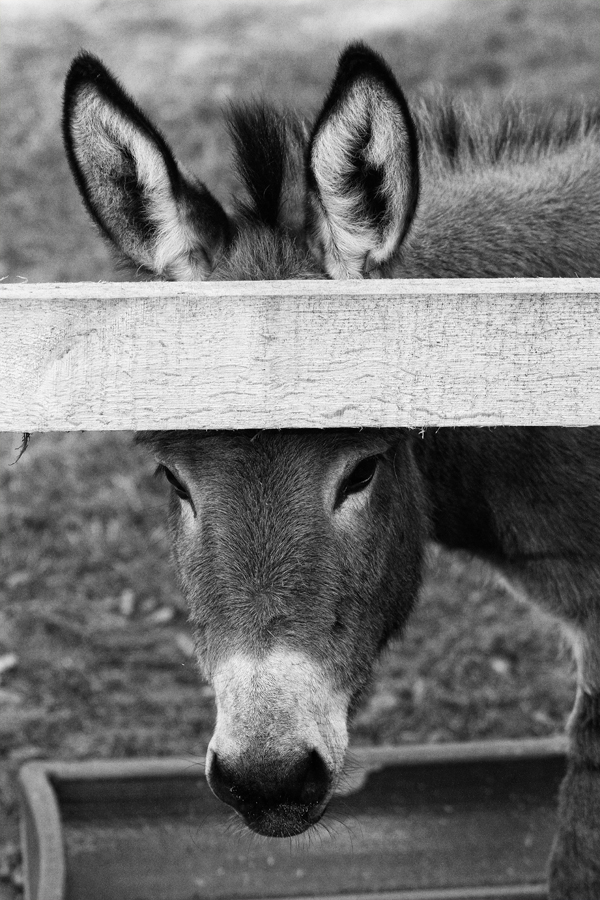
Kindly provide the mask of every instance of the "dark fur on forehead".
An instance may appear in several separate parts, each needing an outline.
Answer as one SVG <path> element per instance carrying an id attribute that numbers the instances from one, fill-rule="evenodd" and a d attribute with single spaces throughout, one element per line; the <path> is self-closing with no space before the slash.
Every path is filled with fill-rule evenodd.
<path id="1" fill-rule="evenodd" d="M 304 130 L 300 118 L 289 112 L 283 112 L 263 103 L 233 104 L 228 113 L 227 122 L 234 146 L 236 169 L 247 195 L 247 200 L 239 202 L 239 214 L 274 229 L 279 225 L 285 178 L 293 176 L 298 160 L 297 146 L 305 143 Z"/>
<path id="2" fill-rule="evenodd" d="M 532 109 L 519 102 L 508 102 L 488 112 L 478 110 L 448 96 L 425 99 L 414 110 L 419 141 L 427 157 L 435 156 L 453 168 L 470 163 L 493 165 L 502 161 L 534 159 L 548 152 L 554 152 L 574 143 L 589 135 L 600 137 L 600 105 L 590 107 L 576 106 L 560 109 L 547 108 Z"/>

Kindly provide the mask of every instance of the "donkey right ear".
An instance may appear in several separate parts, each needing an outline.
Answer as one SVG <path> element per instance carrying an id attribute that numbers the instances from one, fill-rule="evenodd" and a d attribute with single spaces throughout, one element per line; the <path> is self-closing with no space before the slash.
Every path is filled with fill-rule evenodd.
<path id="1" fill-rule="evenodd" d="M 83 53 L 74 60 L 67 76 L 64 95 L 63 136 L 71 169 L 88 210 L 105 235 L 135 264 L 164 277 L 180 280 L 193 280 L 207 277 L 228 242 L 229 225 L 226 213 L 202 183 L 184 175 L 164 139 L 99 60 L 90 54 Z"/>
<path id="2" fill-rule="evenodd" d="M 389 261 L 405 236 L 415 211 L 419 189 L 418 148 L 416 131 L 405 99 L 392 73 L 382 58 L 363 44 L 353 44 L 341 56 L 333 85 L 315 125 L 309 147 L 308 194 L 309 227 L 314 248 L 331 278 L 360 278 Z"/>

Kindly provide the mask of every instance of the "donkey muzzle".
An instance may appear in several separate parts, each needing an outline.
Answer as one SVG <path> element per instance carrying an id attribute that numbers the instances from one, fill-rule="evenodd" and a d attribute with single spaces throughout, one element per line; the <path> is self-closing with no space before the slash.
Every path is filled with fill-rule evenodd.
<path id="1" fill-rule="evenodd" d="M 302 833 L 321 818 L 333 793 L 343 766 L 347 740 L 347 697 L 332 687 L 326 670 L 301 652 L 280 648 L 259 658 L 238 654 L 219 665 L 213 677 L 217 706 L 216 727 L 207 752 L 206 771 L 208 782 L 214 794 L 237 811 L 251 829 L 263 835 L 284 837 Z"/>

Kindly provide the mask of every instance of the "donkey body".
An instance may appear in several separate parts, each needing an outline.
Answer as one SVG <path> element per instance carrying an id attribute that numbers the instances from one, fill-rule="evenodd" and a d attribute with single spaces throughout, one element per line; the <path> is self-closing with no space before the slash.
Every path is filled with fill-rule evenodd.
<path id="1" fill-rule="evenodd" d="M 571 751 L 560 803 L 560 825 L 551 863 L 550 886 L 552 900 L 600 897 L 600 428 L 458 428 L 249 432 L 162 432 L 142 435 L 173 488 L 170 516 L 175 563 L 190 608 L 200 666 L 215 687 L 218 719 L 207 753 L 207 777 L 214 792 L 238 811 L 252 830 L 275 837 L 299 834 L 321 818 L 343 770 L 348 721 L 366 685 L 375 659 L 392 635 L 400 634 L 420 590 L 426 543 L 433 540 L 489 558 L 515 587 L 561 620 L 574 645 L 578 668 L 578 694 L 570 725 Z M 164 139 L 98 60 L 85 54 L 74 60 L 65 89 L 64 132 L 69 160 L 86 205 L 103 233 L 129 261 L 162 277 L 181 279 L 250 279 L 403 277 L 600 276 L 600 115 L 591 111 L 535 119 L 515 106 L 485 120 L 446 100 L 411 110 L 386 63 L 361 44 L 343 53 L 332 88 L 314 125 L 260 105 L 234 110 L 230 123 L 243 195 L 228 215 L 204 185 L 179 167 Z"/>

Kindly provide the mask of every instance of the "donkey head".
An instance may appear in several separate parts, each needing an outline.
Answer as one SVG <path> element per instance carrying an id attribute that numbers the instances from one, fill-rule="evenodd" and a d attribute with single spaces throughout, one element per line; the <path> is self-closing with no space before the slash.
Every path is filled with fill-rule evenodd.
<path id="1" fill-rule="evenodd" d="M 425 527 L 420 482 L 406 431 L 331 431 L 231 432 L 169 432 L 144 435 L 172 487 L 171 522 L 175 562 L 190 607 L 200 665 L 216 689 L 217 723 L 207 756 L 207 776 L 215 793 L 241 813 L 248 825 L 261 834 L 284 836 L 300 833 L 321 817 L 341 773 L 347 740 L 347 720 L 368 680 L 375 658 L 390 636 L 401 629 L 418 590 Z M 84 201 L 100 229 L 130 261 L 160 276 L 178 279 L 259 279 L 313 277 L 357 277 L 377 273 L 394 254 L 410 224 L 418 193 L 416 138 L 406 103 L 387 66 L 365 47 L 355 45 L 342 56 L 335 81 L 310 136 L 299 120 L 259 107 L 234 111 L 231 124 L 245 196 L 230 216 L 202 183 L 182 171 L 161 135 L 97 60 L 85 54 L 74 62 L 66 82 L 64 132 L 68 156 Z"/>
<path id="2" fill-rule="evenodd" d="M 176 567 L 190 607 L 199 663 L 216 691 L 217 720 L 207 757 L 207 777 L 215 794 L 238 810 L 252 828 L 265 835 L 296 835 L 320 818 L 341 773 L 347 741 L 347 722 L 368 680 L 374 660 L 391 635 L 400 631 L 412 607 L 419 585 L 425 528 L 424 505 L 409 434 L 399 430 L 339 430 L 332 431 L 192 432 L 154 432 L 140 437 L 153 451 L 172 488 L 170 521 Z"/>

